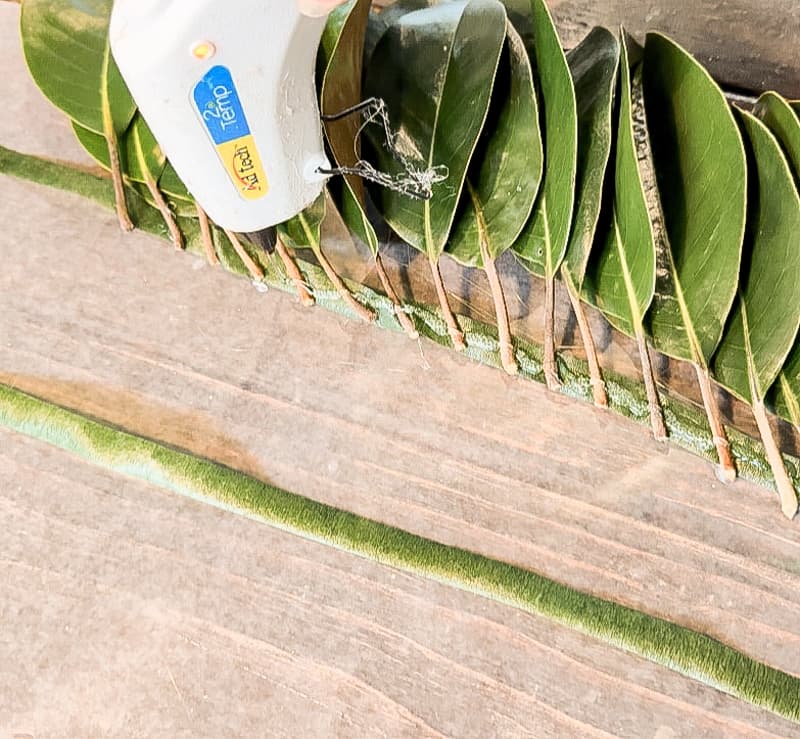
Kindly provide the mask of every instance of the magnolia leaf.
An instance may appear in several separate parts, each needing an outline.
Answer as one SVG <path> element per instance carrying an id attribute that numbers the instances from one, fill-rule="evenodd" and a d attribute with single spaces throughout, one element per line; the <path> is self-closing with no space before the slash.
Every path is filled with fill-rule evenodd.
<path id="1" fill-rule="evenodd" d="M 794 342 L 800 322 L 800 251 L 797 247 L 800 230 L 800 199 L 790 167 L 778 141 L 758 119 L 742 110 L 737 112 L 747 136 L 751 167 L 750 202 L 738 301 L 714 359 L 714 376 L 721 384 L 745 401 L 763 400 L 776 378 Z"/>
<path id="2" fill-rule="evenodd" d="M 540 103 L 542 110 L 545 165 L 543 182 L 531 218 L 513 248 L 526 267 L 535 274 L 549 278 L 554 277 L 563 259 L 566 249 L 572 220 L 577 160 L 577 118 L 575 92 L 568 64 L 550 13 L 543 0 L 531 0 L 533 47 L 529 49 L 536 67 L 541 95 Z"/>
<path id="3" fill-rule="evenodd" d="M 527 221 L 536 198 L 543 168 L 543 154 L 532 68 L 522 39 L 512 26 L 508 23 L 508 39 L 495 81 L 489 115 L 467 175 L 467 189 L 462 196 L 462 202 L 446 252 L 461 263 L 470 266 L 484 267 L 483 250 L 494 260 L 512 246 Z"/>
<path id="4" fill-rule="evenodd" d="M 366 32 L 363 57 L 366 61 L 371 59 L 379 42 L 389 27 L 395 23 L 401 16 L 414 11 L 426 8 L 435 3 L 435 0 L 396 0 L 378 12 L 370 12 Z"/>
<path id="5" fill-rule="evenodd" d="M 431 200 L 418 200 L 390 189 L 379 190 L 381 210 L 388 223 L 408 243 L 427 255 L 434 263 L 444 250 L 451 230 L 468 165 L 487 116 L 495 74 L 505 39 L 506 21 L 504 7 L 496 0 L 471 0 L 467 2 L 449 2 L 402 15 L 388 29 L 379 42 L 367 70 L 367 95 L 384 98 L 395 133 L 395 144 L 406 165 L 422 170 L 445 165 L 450 175 L 434 186 Z M 379 167 L 395 176 L 403 173 L 404 167 L 387 151 L 381 126 L 368 126 L 367 131 L 378 159 Z"/>
<path id="6" fill-rule="evenodd" d="M 620 45 L 616 37 L 605 28 L 595 28 L 567 57 L 575 87 L 578 121 L 578 145 L 576 194 L 574 219 L 563 268 L 577 292 L 581 291 L 598 223 L 613 138 L 613 107 L 620 56 Z"/>
<path id="7" fill-rule="evenodd" d="M 296 249 L 307 248 L 318 249 L 321 241 L 322 224 L 326 215 L 326 199 L 324 191 L 309 207 L 293 218 L 278 226 L 278 232 L 288 246 Z"/>
<path id="8" fill-rule="evenodd" d="M 791 105 L 775 93 L 766 93 L 759 98 L 753 112 L 768 126 L 781 144 L 784 152 L 793 169 L 795 187 L 800 186 L 800 122 Z M 770 395 L 770 402 L 778 414 L 800 427 L 800 341 L 796 341 L 779 375 Z M 800 239 L 799 232 L 795 230 L 790 236 L 796 250 Z"/>
<path id="9" fill-rule="evenodd" d="M 151 206 L 160 210 L 164 216 L 173 235 L 173 240 L 177 243 L 183 241 L 178 236 L 175 224 L 171 222 L 165 206 L 179 216 L 196 217 L 195 203 L 171 167 L 171 192 L 161 187 L 161 179 L 167 168 L 167 161 L 154 136 L 138 111 L 121 140 L 120 162 L 122 173 L 134 186 L 138 194 Z M 106 140 L 101 136 L 73 121 L 71 125 L 78 140 L 87 152 L 105 169 L 111 170 L 109 151 Z"/>
<path id="10" fill-rule="evenodd" d="M 167 160 L 159 180 L 159 188 L 172 199 L 194 205 L 194 199 L 170 162 Z"/>
<path id="11" fill-rule="evenodd" d="M 618 129 L 615 156 L 613 208 L 609 214 L 610 230 L 606 239 L 592 252 L 585 276 L 585 290 L 587 295 L 614 327 L 632 338 L 643 332 L 643 320 L 653 298 L 656 278 L 656 258 L 654 237 L 637 156 L 632 114 L 631 77 L 627 39 L 622 35 L 620 64 Z"/>
<path id="12" fill-rule="evenodd" d="M 770 130 L 777 138 L 782 147 L 792 169 L 796 181 L 800 176 L 800 120 L 790 104 L 776 92 L 766 92 L 759 97 L 754 107 L 753 112 Z"/>
<path id="13" fill-rule="evenodd" d="M 747 138 L 751 178 L 749 188 L 749 210 L 743 257 L 743 268 L 737 303 L 714 360 L 714 372 L 717 379 L 733 393 L 751 404 L 772 470 L 785 515 L 791 519 L 797 512 L 798 502 L 794 486 L 787 473 L 765 409 L 764 400 L 796 338 L 800 322 L 800 252 L 797 248 L 797 235 L 800 230 L 800 198 L 789 163 L 783 153 L 779 142 L 759 119 L 740 110 L 739 117 Z"/>
<path id="14" fill-rule="evenodd" d="M 108 40 L 108 29 L 113 0 L 24 0 L 21 15 L 21 31 L 24 53 L 30 71 L 37 84 L 47 97 L 73 120 L 98 134 L 107 135 L 109 121 L 118 136 L 125 131 L 133 118 L 136 108 L 110 52 Z"/>
<path id="15" fill-rule="evenodd" d="M 351 0 L 332 12 L 324 31 L 320 48 L 325 68 L 321 92 L 321 111 L 324 116 L 334 115 L 359 103 L 362 98 L 362 68 L 363 50 L 371 0 Z M 348 175 L 329 184 L 329 189 L 349 229 L 377 255 L 379 240 L 366 212 L 366 195 L 363 181 L 354 175 Z M 335 164 L 339 167 L 353 167 L 361 158 L 360 133 L 363 123 L 361 116 L 351 115 L 335 121 L 324 121 L 324 128 Z"/>
<path id="16" fill-rule="evenodd" d="M 659 278 L 647 325 L 657 348 L 664 353 L 706 367 L 719 342 L 737 290 L 746 212 L 746 163 L 741 135 L 724 95 L 705 69 L 682 48 L 662 35 L 653 33 L 647 35 L 644 55 L 643 78 L 645 106 L 666 237 L 659 258 Z"/>
<path id="17" fill-rule="evenodd" d="M 137 113 L 128 129 L 120 140 L 121 146 L 120 156 L 123 173 L 129 180 L 140 183 L 145 183 L 149 177 L 158 181 L 166 165 L 166 159 L 148 126 L 141 115 Z M 109 153 L 104 137 L 82 126 L 74 121 L 72 125 L 74 133 L 85 150 L 105 169 L 110 169 Z"/>
<path id="18" fill-rule="evenodd" d="M 591 252 L 584 283 L 585 294 L 617 329 L 637 340 L 653 433 L 660 440 L 667 436 L 644 333 L 643 320 L 654 294 L 656 278 L 656 246 L 638 156 L 634 129 L 631 73 L 628 40 L 623 30 L 621 34 L 619 72 L 619 107 L 614 169 L 614 198 L 607 216 L 610 220 L 608 238 Z"/>
<path id="19" fill-rule="evenodd" d="M 120 227 L 127 232 L 134 228 L 128 212 L 120 168 L 117 138 L 126 130 L 137 110 L 110 52 L 108 34 L 112 0 L 26 0 L 21 11 L 21 32 L 24 52 L 31 75 L 47 97 L 77 123 L 105 137 L 108 148 Z"/>

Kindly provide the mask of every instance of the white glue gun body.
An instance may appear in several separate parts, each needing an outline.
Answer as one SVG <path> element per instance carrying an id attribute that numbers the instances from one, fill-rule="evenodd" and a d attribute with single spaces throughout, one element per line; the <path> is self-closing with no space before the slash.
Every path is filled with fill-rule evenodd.
<path id="1" fill-rule="evenodd" d="M 194 198 L 218 225 L 237 232 L 259 231 L 287 220 L 312 203 L 321 192 L 325 177 L 316 170 L 329 167 L 324 150 L 314 78 L 315 57 L 326 20 L 302 15 L 295 0 L 258 0 L 225 4 L 216 0 L 115 0 L 109 37 L 113 55 L 136 103 L 163 150 Z"/>

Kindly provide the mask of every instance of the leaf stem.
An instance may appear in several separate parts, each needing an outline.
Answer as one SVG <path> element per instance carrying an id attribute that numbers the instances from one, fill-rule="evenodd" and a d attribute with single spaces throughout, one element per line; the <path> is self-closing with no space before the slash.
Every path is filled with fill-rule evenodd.
<path id="1" fill-rule="evenodd" d="M 341 278 L 336 272 L 322 251 L 320 245 L 312 242 L 310 245 L 325 274 L 341 297 L 345 302 L 360 318 L 369 323 L 375 321 L 376 317 L 375 313 L 358 301 L 354 297 Z"/>
<path id="2" fill-rule="evenodd" d="M 518 374 L 519 368 L 515 358 L 506 299 L 496 266 L 496 262 L 489 253 L 485 240 L 480 238 L 480 247 L 484 270 L 488 278 L 495 309 L 499 338 L 501 363 L 506 373 L 513 376 Z"/>
<path id="3" fill-rule="evenodd" d="M 466 349 L 466 345 L 463 334 L 450 307 L 448 300 L 446 291 L 440 271 L 438 259 L 429 256 L 429 262 L 438 299 L 448 330 L 450 337 L 456 351 L 462 352 Z"/>
<path id="4" fill-rule="evenodd" d="M 172 212 L 158 187 L 156 181 L 150 176 L 146 174 L 145 183 L 156 206 L 165 222 L 169 232 L 171 241 L 177 250 L 183 250 L 184 246 L 184 239 Z"/>
<path id="5" fill-rule="evenodd" d="M 544 346 L 543 369 L 547 386 L 551 391 L 558 391 L 561 385 L 557 369 L 555 351 L 555 275 L 546 275 L 545 280 L 544 332 Z"/>
<path id="6" fill-rule="evenodd" d="M 562 273 L 584 347 L 587 361 L 594 403 L 597 407 L 608 408 L 608 400 L 606 388 L 599 362 L 598 356 L 591 329 L 585 311 L 583 303 L 580 299 L 571 276 L 567 270 L 562 267 Z"/>
<path id="7" fill-rule="evenodd" d="M 737 473 L 727 437 L 722 421 L 718 403 L 712 388 L 709 371 L 698 363 L 694 361 L 693 365 L 696 372 L 706 413 L 719 459 L 719 466 L 717 470 L 717 476 L 722 483 L 729 484 L 736 480 Z"/>
<path id="8" fill-rule="evenodd" d="M 298 293 L 298 296 L 302 305 L 309 307 L 315 305 L 315 300 L 305 281 L 305 280 L 296 262 L 279 236 L 276 241 L 275 248 L 276 252 L 281 260 L 288 275 L 293 282 Z"/>
<path id="9" fill-rule="evenodd" d="M 116 211 L 119 224 L 122 231 L 129 232 L 134 229 L 134 225 L 130 218 L 127 206 L 117 138 L 110 115 L 104 115 L 105 136 L 108 148 L 110 169 L 114 191 Z"/>
<path id="10" fill-rule="evenodd" d="M 224 231 L 227 237 L 233 246 L 237 254 L 250 274 L 253 280 L 260 281 L 264 279 L 265 275 L 262 269 L 251 257 L 244 248 L 236 234 L 229 230 L 225 229 Z"/>
<path id="11" fill-rule="evenodd" d="M 387 296 L 392 303 L 395 315 L 402 328 L 410 339 L 416 340 L 420 337 L 412 319 L 406 312 L 400 301 L 398 296 L 392 285 L 379 252 L 375 252 L 375 262 L 377 274 Z"/>
<path id="12" fill-rule="evenodd" d="M 663 412 L 658 394 L 653 367 L 644 333 L 641 327 L 637 327 L 636 337 L 641 364 L 652 429 L 654 437 L 657 441 L 665 441 L 668 437 L 664 419 Z"/>
<path id="13" fill-rule="evenodd" d="M 195 206 L 199 222 L 202 242 L 206 259 L 211 266 L 215 266 L 219 264 L 219 259 L 216 253 L 211 232 L 208 216 L 201 206 L 195 201 Z"/>
<path id="14" fill-rule="evenodd" d="M 781 503 L 782 512 L 790 521 L 798 512 L 798 500 L 794 485 L 787 472 L 782 455 L 772 431 L 763 400 L 754 400 L 752 406 L 754 415 L 764 447 L 766 455 L 773 473 L 777 490 Z"/>

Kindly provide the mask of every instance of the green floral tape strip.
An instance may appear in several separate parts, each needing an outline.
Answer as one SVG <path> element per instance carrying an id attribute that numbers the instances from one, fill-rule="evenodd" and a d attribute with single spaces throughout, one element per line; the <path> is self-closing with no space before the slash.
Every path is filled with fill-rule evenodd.
<path id="1" fill-rule="evenodd" d="M 115 207 L 113 188 L 109 180 L 76 168 L 14 151 L 0 146 L 0 173 L 81 195 L 111 210 Z M 706 417 L 701 409 L 660 389 L 660 396 L 670 441 L 716 464 L 718 458 Z M 649 426 L 649 414 L 645 390 L 641 383 L 604 369 L 610 410 L 643 425 Z M 739 476 L 775 490 L 773 475 L 761 442 L 729 427 L 728 436 Z M 485 365 L 501 368 L 500 351 L 496 328 L 465 317 L 458 317 L 467 343 L 466 356 Z M 319 267 L 297 259 L 307 285 L 321 307 L 351 318 L 357 318 Z M 562 393 L 591 402 L 592 396 L 588 367 L 582 359 L 563 354 L 558 357 Z M 444 346 L 451 347 L 447 325 L 436 308 L 408 303 L 404 308 L 413 318 L 420 334 Z M 359 284 L 346 281 L 358 300 L 376 313 L 378 326 L 401 331 L 394 313 L 394 306 L 387 297 Z M 169 234 L 160 215 L 146 204 L 135 191 L 129 190 L 127 194 L 132 217 L 140 229 L 167 239 Z M 522 377 L 544 383 L 541 346 L 515 337 L 515 353 Z M 264 284 L 292 293 L 296 291 L 294 285 L 284 271 L 279 259 L 269 258 L 261 251 L 251 250 L 251 255 L 265 270 Z M 214 228 L 215 244 L 224 267 L 234 273 L 246 276 L 247 271 L 221 232 Z M 186 238 L 187 250 L 200 255 L 204 254 L 197 219 L 177 218 L 179 225 Z M 800 461 L 784 454 L 786 467 L 796 489 L 800 489 Z"/>
<path id="2" fill-rule="evenodd" d="M 0 385 L 0 425 L 55 446 L 104 468 L 265 523 L 300 536 L 413 574 L 420 575 L 546 617 L 664 666 L 800 723 L 800 679 L 757 661 L 708 636 L 667 621 L 579 591 L 522 568 L 455 547 L 445 545 L 272 486 L 234 470 L 90 419 L 4 385 Z"/>

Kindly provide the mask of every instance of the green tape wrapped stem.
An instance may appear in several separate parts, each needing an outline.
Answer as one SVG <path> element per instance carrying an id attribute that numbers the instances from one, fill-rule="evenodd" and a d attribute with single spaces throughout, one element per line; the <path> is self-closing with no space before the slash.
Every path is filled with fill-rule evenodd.
<path id="1" fill-rule="evenodd" d="M 213 462 L 112 427 L 0 384 L 0 425 L 55 446 L 106 469 L 245 516 L 299 536 L 387 565 L 516 607 L 586 633 L 622 649 L 662 665 L 794 721 L 800 722 L 800 679 L 755 660 L 710 637 L 669 621 L 584 593 L 523 568 L 436 541 L 285 491 Z"/>

